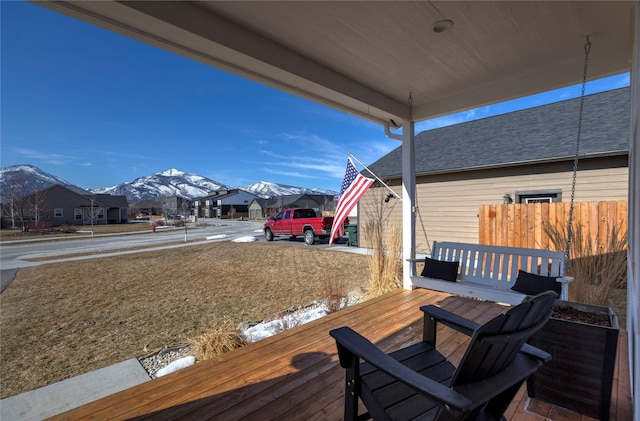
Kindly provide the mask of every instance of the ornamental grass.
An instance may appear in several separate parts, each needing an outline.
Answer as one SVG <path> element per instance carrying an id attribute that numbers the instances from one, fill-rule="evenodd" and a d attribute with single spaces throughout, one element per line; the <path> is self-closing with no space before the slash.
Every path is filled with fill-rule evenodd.
<path id="1" fill-rule="evenodd" d="M 627 229 L 621 224 L 608 226 L 602 238 L 594 237 L 580 224 L 576 224 L 573 230 L 569 253 L 569 261 L 566 269 L 567 275 L 575 278 L 569 287 L 569 300 L 572 301 L 604 306 L 608 305 L 611 295 L 616 288 L 625 288 L 627 271 Z M 550 243 L 555 249 L 561 251 L 565 251 L 568 237 L 566 226 L 560 228 L 545 223 L 544 230 L 549 237 Z"/>

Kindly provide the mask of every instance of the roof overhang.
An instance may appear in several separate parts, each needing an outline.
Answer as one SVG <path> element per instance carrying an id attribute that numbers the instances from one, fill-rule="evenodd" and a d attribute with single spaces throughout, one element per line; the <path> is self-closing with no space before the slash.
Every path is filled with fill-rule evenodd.
<path id="1" fill-rule="evenodd" d="M 350 2 L 302 1 L 297 2 L 247 1 L 176 2 L 108 1 L 36 1 L 41 5 L 178 54 L 378 123 L 418 121 L 582 82 L 585 44 L 587 34 L 592 44 L 588 78 L 594 79 L 630 71 L 635 1 L 560 1 L 452 2 L 448 1 Z M 434 22 L 449 19 L 454 25 L 446 32 L 433 32 Z"/>
<path id="2" fill-rule="evenodd" d="M 511 162 L 488 165 L 480 165 L 471 167 L 457 168 L 451 168 L 428 171 L 416 172 L 416 177 L 427 177 L 448 174 L 457 174 L 481 171 L 485 171 L 508 168 L 520 168 L 524 166 L 564 163 L 574 161 L 575 156 L 558 157 L 542 159 L 535 159 L 524 161 Z M 618 151 L 611 151 L 603 153 L 598 153 L 582 154 L 578 157 L 580 162 L 585 162 L 586 160 L 605 159 L 611 159 L 625 157 L 629 156 L 629 150 L 622 150 Z M 403 174 L 379 174 L 391 182 L 401 180 Z M 363 170 L 359 173 L 366 176 L 369 174 L 367 170 Z"/>

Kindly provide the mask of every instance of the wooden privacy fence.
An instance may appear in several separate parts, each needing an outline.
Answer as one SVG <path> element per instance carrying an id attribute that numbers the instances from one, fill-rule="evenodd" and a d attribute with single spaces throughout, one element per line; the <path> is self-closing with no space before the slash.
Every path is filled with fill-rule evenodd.
<path id="1" fill-rule="evenodd" d="M 565 233 L 569 217 L 570 203 L 562 202 L 558 203 L 507 204 L 480 205 L 479 210 L 479 244 L 544 249 L 553 249 L 543 227 L 545 223 L 554 225 L 561 231 Z M 627 201 L 604 201 L 600 202 L 574 202 L 574 230 L 578 223 L 582 225 L 584 235 L 590 235 L 595 241 L 606 238 L 607 233 L 612 227 L 620 225 L 623 232 L 627 231 Z"/>

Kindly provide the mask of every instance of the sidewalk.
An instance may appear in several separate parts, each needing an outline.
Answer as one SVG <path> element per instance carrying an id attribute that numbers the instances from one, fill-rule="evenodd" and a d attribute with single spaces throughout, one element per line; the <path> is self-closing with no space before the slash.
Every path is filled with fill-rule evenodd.
<path id="1" fill-rule="evenodd" d="M 150 377 L 136 358 L 125 361 L 72 378 L 11 397 L 0 400 L 0 420 L 42 420 L 134 386 L 150 380 Z"/>

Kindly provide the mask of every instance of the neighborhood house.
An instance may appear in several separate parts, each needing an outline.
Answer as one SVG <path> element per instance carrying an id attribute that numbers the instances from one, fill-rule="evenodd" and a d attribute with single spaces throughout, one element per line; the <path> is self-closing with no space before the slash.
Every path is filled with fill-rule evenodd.
<path id="1" fill-rule="evenodd" d="M 418 252 L 426 252 L 433 241 L 450 241 L 475 244 L 479 243 L 478 214 L 479 206 L 489 204 L 549 202 L 570 202 L 580 102 L 577 98 L 556 103 L 422 132 L 415 137 L 416 193 L 416 246 Z M 627 200 L 628 193 L 629 117 L 629 87 L 590 95 L 585 98 L 578 166 L 576 177 L 575 201 L 608 201 Z M 389 214 L 388 221 L 402 226 L 401 203 L 395 199 L 384 202 L 388 192 L 384 187 L 374 185 L 360 202 L 359 221 L 366 220 L 376 213 L 371 210 L 383 204 Z M 400 146 L 368 167 L 401 195 L 402 151 Z M 371 176 L 363 170 L 363 175 Z"/>
<path id="2" fill-rule="evenodd" d="M 43 224 L 55 227 L 63 225 L 92 225 L 126 223 L 128 219 L 128 203 L 126 197 L 119 195 L 95 194 L 71 185 L 62 185 L 58 184 L 20 199 L 18 204 L 14 203 L 11 210 L 3 212 L 8 216 L 4 221 L 3 225 L 18 226 L 29 226 Z"/>

